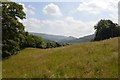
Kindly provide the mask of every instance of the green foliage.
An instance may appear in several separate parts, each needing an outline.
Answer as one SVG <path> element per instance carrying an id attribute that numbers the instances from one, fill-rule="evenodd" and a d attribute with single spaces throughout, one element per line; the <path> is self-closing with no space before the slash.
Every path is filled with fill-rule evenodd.
<path id="1" fill-rule="evenodd" d="M 14 2 L 2 2 L 2 42 L 3 40 L 2 47 L 3 47 L 2 52 L 3 50 L 2 54 L 3 58 L 9 56 L 13 54 L 16 54 L 17 51 L 20 50 L 20 46 L 23 46 L 19 44 L 23 43 L 24 39 L 25 39 L 23 34 L 24 32 L 24 28 L 23 24 L 18 21 L 18 17 L 20 19 L 24 19 L 25 17 L 25 12 L 24 14 L 22 5 L 20 5 Z"/>
<path id="2" fill-rule="evenodd" d="M 3 58 L 14 54 L 14 52 L 15 54 L 17 50 L 18 52 L 20 48 L 19 47 L 19 43 L 13 40 L 6 40 L 8 41 L 3 41 L 4 46 L 3 44 L 2 49 L 2 53 L 5 53 L 1 56 L 3 56 Z"/>
<path id="3" fill-rule="evenodd" d="M 24 47 L 32 47 L 36 48 L 34 47 L 41 48 L 42 42 L 42 41 L 41 37 L 39 37 L 31 35 L 27 35 L 26 38 L 25 42 Z"/>
<path id="4" fill-rule="evenodd" d="M 46 48 L 52 48 L 64 46 L 68 45 L 70 44 L 64 43 L 56 42 L 52 41 L 54 42 L 47 42 L 46 45 L 47 43 Z"/>
<path id="5" fill-rule="evenodd" d="M 43 42 L 42 41 L 41 48 L 46 49 L 47 47 L 47 43 Z"/>
<path id="6" fill-rule="evenodd" d="M 120 26 L 118 24 L 114 23 L 110 20 L 101 20 L 97 23 L 98 24 L 94 26 L 94 28 L 96 31 L 95 39 L 93 40 L 101 40 L 108 39 L 113 37 L 117 37 L 120 36 Z"/>

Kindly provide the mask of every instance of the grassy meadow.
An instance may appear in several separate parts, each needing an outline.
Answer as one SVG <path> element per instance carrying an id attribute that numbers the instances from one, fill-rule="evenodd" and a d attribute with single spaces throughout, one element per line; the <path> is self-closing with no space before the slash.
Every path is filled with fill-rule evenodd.
<path id="1" fill-rule="evenodd" d="M 2 74 L 3 78 L 117 78 L 118 76 L 118 38 L 114 38 L 106 40 L 103 41 L 89 42 L 71 45 L 57 48 L 46 49 L 30 48 L 23 49 L 23 50 L 19 52 L 19 54 L 13 56 L 7 59 L 2 61 Z"/>

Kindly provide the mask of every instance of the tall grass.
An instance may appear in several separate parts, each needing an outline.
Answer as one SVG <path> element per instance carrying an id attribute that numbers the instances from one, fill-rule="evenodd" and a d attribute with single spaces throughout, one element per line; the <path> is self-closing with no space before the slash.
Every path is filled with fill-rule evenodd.
<path id="1" fill-rule="evenodd" d="M 58 48 L 46 49 L 29 48 L 23 49 L 25 50 L 20 51 L 20 53 L 11 57 L 10 58 L 3 61 L 2 60 L 3 67 L 2 72 L 3 78 L 114 78 L 118 77 L 118 38 L 114 38 L 112 39 L 96 42 L 90 42 L 72 45 Z"/>

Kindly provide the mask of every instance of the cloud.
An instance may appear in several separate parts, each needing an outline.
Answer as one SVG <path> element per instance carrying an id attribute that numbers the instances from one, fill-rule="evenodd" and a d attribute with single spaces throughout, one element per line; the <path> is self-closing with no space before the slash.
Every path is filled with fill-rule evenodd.
<path id="1" fill-rule="evenodd" d="M 31 6 L 33 5 L 28 5 L 29 10 L 30 9 L 35 10 L 35 7 Z"/>
<path id="2" fill-rule="evenodd" d="M 84 11 L 90 13 L 97 14 L 101 12 L 99 11 L 103 8 L 99 7 L 102 6 L 98 3 L 92 2 L 86 3 L 88 2 L 82 2 L 84 3 L 80 4 L 78 8 L 76 9 L 81 12 L 82 11 Z"/>
<path id="3" fill-rule="evenodd" d="M 35 9 L 32 5 L 24 6 L 26 5 L 22 3 L 18 3 L 23 6 L 23 11 L 27 14 L 34 15 L 35 13 Z"/>
<path id="4" fill-rule="evenodd" d="M 97 14 L 100 13 L 105 10 L 113 11 L 113 9 L 117 8 L 117 6 L 118 0 L 98 0 L 100 1 L 94 0 L 88 0 L 85 2 L 80 3 L 79 7 L 76 9 L 79 11 L 85 11 L 91 13 Z"/>
<path id="5" fill-rule="evenodd" d="M 117 22 L 118 16 L 117 18 L 118 14 L 118 4 L 119 0 L 98 0 L 100 1 L 94 0 L 85 0 L 87 1 L 82 1 L 84 2 L 80 3 L 78 8 L 77 9 L 78 12 L 85 12 L 96 15 L 100 14 L 107 15 L 108 15 L 109 18 L 116 22 Z M 104 14 L 106 12 L 109 14 Z"/>
<path id="6" fill-rule="evenodd" d="M 62 16 L 62 14 L 59 7 L 56 5 L 52 3 L 51 3 L 47 5 L 43 8 L 43 13 L 52 15 L 57 16 Z"/>
<path id="7" fill-rule="evenodd" d="M 41 20 L 34 18 L 30 18 L 24 21 L 25 27 L 26 25 L 25 29 L 26 31 L 33 32 L 44 33 L 53 34 L 64 35 L 69 36 L 80 37 L 94 33 L 94 24 L 97 23 L 93 21 L 89 22 L 84 22 L 80 20 L 76 20 L 72 17 L 66 17 L 65 19 L 51 20 Z"/>

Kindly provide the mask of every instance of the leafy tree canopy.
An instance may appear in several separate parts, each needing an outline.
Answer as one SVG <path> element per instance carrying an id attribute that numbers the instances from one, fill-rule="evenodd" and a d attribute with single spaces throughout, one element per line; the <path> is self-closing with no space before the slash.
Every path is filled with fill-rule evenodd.
<path id="1" fill-rule="evenodd" d="M 23 33 L 26 31 L 24 31 L 24 27 L 23 24 L 18 21 L 18 18 L 22 20 L 23 19 L 25 19 L 25 12 L 24 14 L 22 5 L 20 5 L 14 2 L 2 2 L 2 43 L 3 41 L 2 50 L 3 52 L 2 53 L 3 57 L 5 57 L 9 55 L 11 55 L 15 53 L 20 49 L 20 45 L 24 38 L 23 35 L 24 37 Z"/>
<path id="2" fill-rule="evenodd" d="M 108 39 L 113 37 L 117 37 L 120 36 L 120 26 L 118 24 L 114 23 L 110 20 L 101 20 L 97 23 L 98 24 L 94 26 L 95 31 L 96 29 L 95 39 L 93 40 L 101 40 Z"/>

